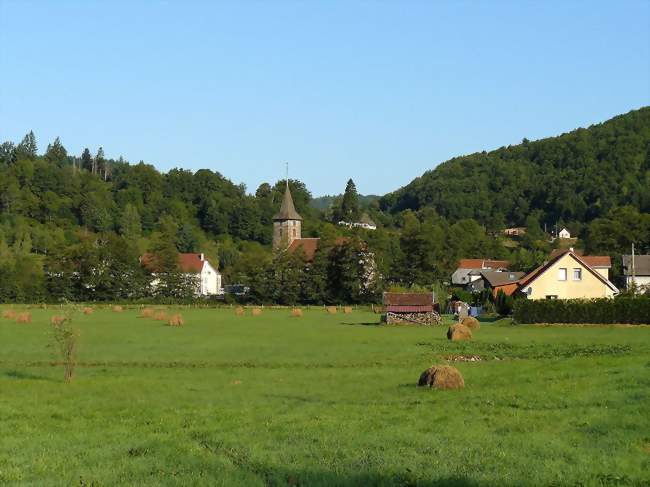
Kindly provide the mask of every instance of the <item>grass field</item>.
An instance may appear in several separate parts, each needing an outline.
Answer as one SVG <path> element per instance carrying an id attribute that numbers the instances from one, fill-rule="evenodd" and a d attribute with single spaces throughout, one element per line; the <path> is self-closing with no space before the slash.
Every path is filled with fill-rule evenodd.
<path id="1" fill-rule="evenodd" d="M 0 318 L 0 485 L 221 485 L 225 486 L 410 485 L 502 486 L 541 485 L 650 485 L 650 327 L 557 327 L 513 326 L 508 322 L 484 324 L 472 343 L 448 343 L 445 328 L 378 326 L 378 317 L 368 312 L 328 315 L 322 310 L 306 311 L 303 318 L 290 318 L 288 310 L 266 310 L 262 316 L 236 317 L 231 310 L 183 310 L 186 326 L 174 329 L 154 320 L 138 318 L 136 309 L 118 313 L 105 310 L 75 315 L 74 326 L 80 330 L 78 366 L 73 383 L 64 384 L 62 367 L 56 365 L 49 320 L 55 311 L 33 308 L 31 325 Z M 455 362 L 465 377 L 466 389 L 457 391 L 423 390 L 414 386 L 422 370 L 452 354 L 481 356 L 481 362 Z"/>

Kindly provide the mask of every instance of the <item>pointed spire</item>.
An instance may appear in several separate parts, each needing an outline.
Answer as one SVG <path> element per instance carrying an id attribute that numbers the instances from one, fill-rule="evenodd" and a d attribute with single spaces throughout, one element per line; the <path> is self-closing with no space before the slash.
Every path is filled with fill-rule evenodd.
<path id="1" fill-rule="evenodd" d="M 287 177 L 287 183 L 280 210 L 273 218 L 274 221 L 279 220 L 302 220 L 302 218 L 297 212 L 294 205 L 290 191 Z"/>

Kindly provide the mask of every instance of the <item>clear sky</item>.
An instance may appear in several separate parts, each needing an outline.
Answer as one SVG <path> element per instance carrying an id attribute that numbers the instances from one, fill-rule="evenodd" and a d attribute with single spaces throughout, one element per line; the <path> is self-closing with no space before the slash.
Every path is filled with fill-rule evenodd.
<path id="1" fill-rule="evenodd" d="M 61 1 L 37 2 L 0 0 L 0 140 L 18 141 L 33 128 L 41 151 L 58 135 L 69 152 L 79 154 L 87 145 L 93 153 L 102 145 L 108 157 L 149 162 L 164 171 L 174 167 L 211 168 L 254 191 L 259 183 L 283 178 L 285 161 L 289 161 L 291 176 L 303 180 L 314 195 L 343 192 L 347 178 L 353 177 L 360 192 L 380 194 L 396 189 L 449 157 L 558 134 L 650 104 L 650 1 L 447 1 L 350 1 L 252 2 Z"/>

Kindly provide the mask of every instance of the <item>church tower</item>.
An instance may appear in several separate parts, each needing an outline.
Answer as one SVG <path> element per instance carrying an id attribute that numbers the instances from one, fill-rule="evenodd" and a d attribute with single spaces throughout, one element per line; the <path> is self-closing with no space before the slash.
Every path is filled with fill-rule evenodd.
<path id="1" fill-rule="evenodd" d="M 301 230 L 302 218 L 295 209 L 287 178 L 287 183 L 280 210 L 273 218 L 273 250 L 286 249 L 296 239 L 301 239 Z"/>

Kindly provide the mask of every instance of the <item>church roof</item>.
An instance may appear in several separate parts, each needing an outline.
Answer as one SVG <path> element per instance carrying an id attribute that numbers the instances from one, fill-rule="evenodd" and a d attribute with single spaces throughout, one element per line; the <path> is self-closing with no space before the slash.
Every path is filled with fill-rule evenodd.
<path id="1" fill-rule="evenodd" d="M 275 216 L 274 214 L 273 220 L 302 220 L 302 218 L 295 209 L 288 184 L 287 185 L 279 212 Z"/>

